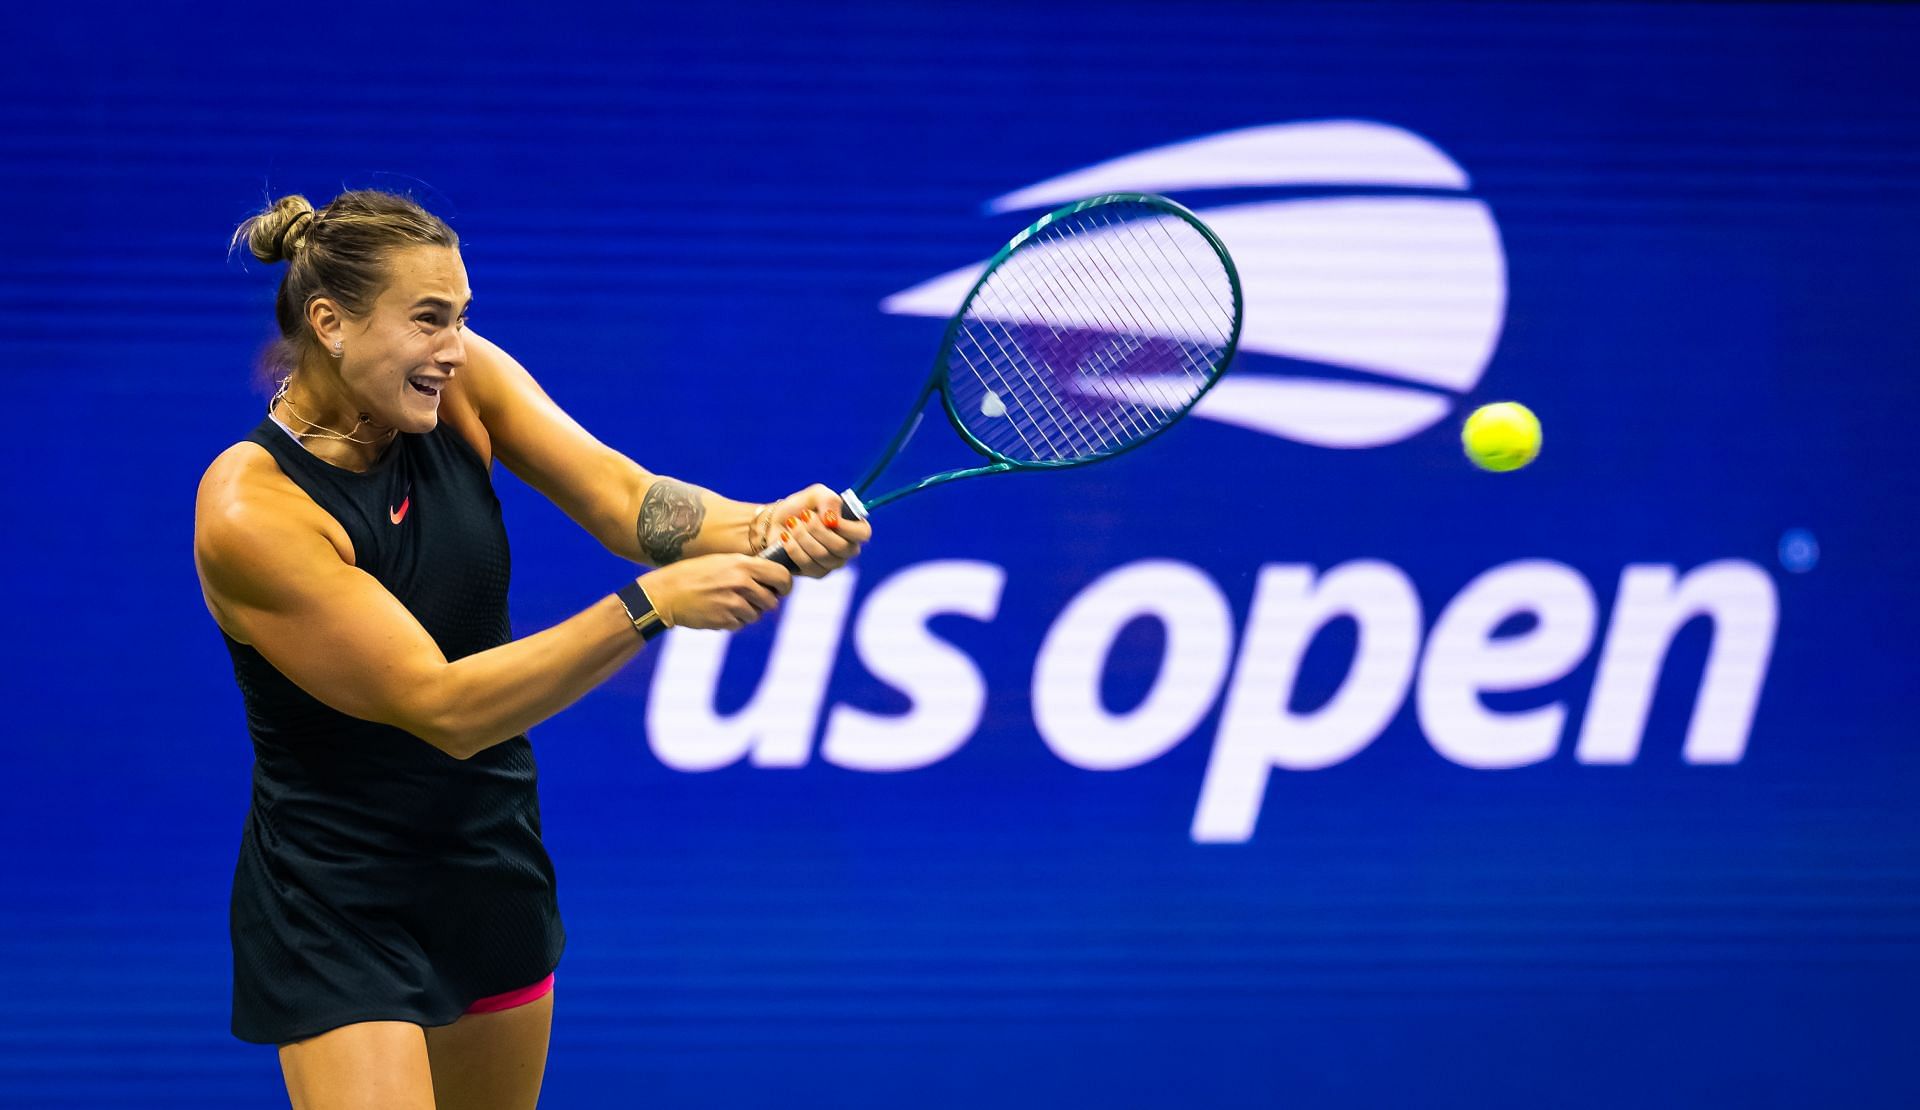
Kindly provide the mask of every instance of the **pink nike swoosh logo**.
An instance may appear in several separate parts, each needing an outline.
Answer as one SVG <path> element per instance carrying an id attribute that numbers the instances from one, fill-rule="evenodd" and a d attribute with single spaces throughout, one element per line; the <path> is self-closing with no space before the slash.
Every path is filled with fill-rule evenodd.
<path id="1" fill-rule="evenodd" d="M 410 505 L 410 495 L 408 495 L 397 509 L 391 508 L 389 513 L 392 524 L 397 525 L 401 523 L 409 511 Z"/>

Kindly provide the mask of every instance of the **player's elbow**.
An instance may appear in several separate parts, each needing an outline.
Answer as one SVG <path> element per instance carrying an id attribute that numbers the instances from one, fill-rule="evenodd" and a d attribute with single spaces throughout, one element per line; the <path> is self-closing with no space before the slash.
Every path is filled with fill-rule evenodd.
<path id="1" fill-rule="evenodd" d="M 590 530 L 595 538 L 609 553 L 623 560 L 645 562 L 644 558 L 636 561 L 636 554 L 645 555 L 637 547 L 632 522 L 609 518 Z"/>
<path id="2" fill-rule="evenodd" d="M 445 678 L 422 691 L 421 695 L 400 709 L 392 723 L 453 758 L 464 761 L 509 737 L 495 734 L 499 731 L 497 724 L 488 721 L 472 699 L 462 697 Z"/>
<path id="3" fill-rule="evenodd" d="M 657 477 L 617 452 L 608 451 L 601 461 L 600 493 L 594 508 L 590 531 L 609 552 L 621 558 L 656 566 L 638 532 L 642 504 L 648 489 Z"/>
<path id="4" fill-rule="evenodd" d="M 423 720 L 409 731 L 456 760 L 464 761 L 510 738 L 513 734 L 495 722 L 482 719 L 478 714 L 450 712 Z"/>
<path id="5" fill-rule="evenodd" d="M 488 746 L 475 734 L 457 727 L 434 724 L 416 723 L 407 728 L 410 733 L 457 760 L 467 760 Z"/>

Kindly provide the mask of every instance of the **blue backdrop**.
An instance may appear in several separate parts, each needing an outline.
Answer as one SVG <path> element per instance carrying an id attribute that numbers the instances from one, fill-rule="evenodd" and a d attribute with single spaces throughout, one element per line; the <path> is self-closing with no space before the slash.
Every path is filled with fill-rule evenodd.
<path id="1" fill-rule="evenodd" d="M 511 350 L 588 427 L 650 468 L 754 499 L 852 478 L 907 403 L 940 335 L 923 283 L 975 263 L 1050 202 L 1029 188 L 1089 169 L 1217 213 L 1268 336 L 1237 368 L 1248 389 L 1134 456 L 1076 475 L 984 481 L 889 509 L 857 570 L 730 642 L 684 633 L 533 734 L 571 941 L 559 975 L 549 1106 L 1534 1105 L 1909 1105 L 1920 886 L 1912 637 L 1920 611 L 1912 447 L 1920 274 L 1920 12 L 1856 5 L 1213 4 L 451 8 L 180 11 L 43 6 L 8 16 L 15 46 L 0 76 L 0 354 L 8 389 L 4 463 L 8 891 L 0 908 L 0 1105 L 258 1106 L 282 1097 L 273 1053 L 227 1037 L 226 896 L 250 774 L 241 705 L 190 565 L 192 490 L 207 461 L 258 421 L 265 397 L 250 377 L 280 270 L 222 256 L 231 227 L 273 195 L 367 185 L 410 190 L 458 229 L 477 298 L 473 327 Z M 613 590 L 626 572 L 550 506 L 501 472 L 515 557 L 515 627 L 538 630 Z M 1509 397 L 1541 414 L 1546 452 L 1528 471 L 1488 476 L 1461 460 L 1457 424 L 1472 405 Z"/>

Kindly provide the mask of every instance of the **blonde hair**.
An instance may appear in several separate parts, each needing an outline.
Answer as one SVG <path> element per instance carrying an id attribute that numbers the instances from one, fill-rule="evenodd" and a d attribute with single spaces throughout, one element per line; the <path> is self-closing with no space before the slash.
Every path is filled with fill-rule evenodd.
<path id="1" fill-rule="evenodd" d="M 458 248 L 458 236 L 448 225 L 409 198 L 375 189 L 344 192 L 319 211 L 302 195 L 286 195 L 239 225 L 230 241 L 229 252 L 243 240 L 255 258 L 268 263 L 285 261 L 289 264 L 276 296 L 275 315 L 280 337 L 264 356 L 265 370 L 284 374 L 296 368 L 308 347 L 318 352 L 318 341 L 306 320 L 307 307 L 315 297 L 329 296 L 351 315 L 363 317 L 386 285 L 388 255 L 419 244 Z"/>

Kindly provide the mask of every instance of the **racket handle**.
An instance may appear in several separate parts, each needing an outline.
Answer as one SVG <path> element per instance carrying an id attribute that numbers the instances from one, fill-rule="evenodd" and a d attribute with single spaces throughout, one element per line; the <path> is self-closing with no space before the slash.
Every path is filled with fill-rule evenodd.
<path id="1" fill-rule="evenodd" d="M 864 521 L 868 519 L 868 510 L 854 489 L 846 489 L 840 495 L 843 515 L 848 518 Z M 774 543 L 759 553 L 759 557 L 773 560 L 791 571 L 798 570 L 782 543 Z"/>

